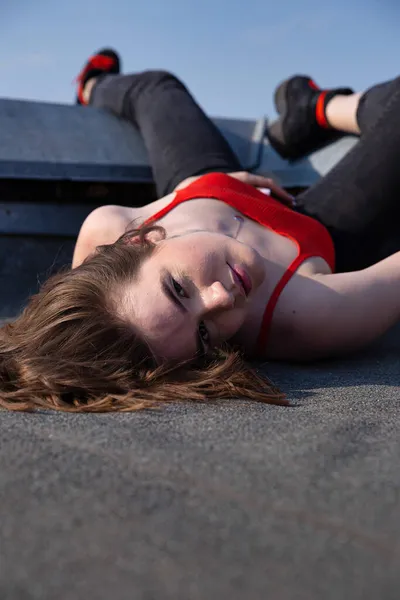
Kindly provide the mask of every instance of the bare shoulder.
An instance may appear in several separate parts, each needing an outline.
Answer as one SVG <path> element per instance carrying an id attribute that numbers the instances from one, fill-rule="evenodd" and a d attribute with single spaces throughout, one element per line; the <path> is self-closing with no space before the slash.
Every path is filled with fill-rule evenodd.
<path id="1" fill-rule="evenodd" d="M 134 225 L 135 219 L 140 224 L 168 205 L 175 196 L 175 192 L 151 203 L 141 207 L 129 207 L 117 205 L 105 205 L 98 208 L 90 213 L 81 226 L 74 252 L 72 267 L 74 268 L 80 265 L 88 256 L 94 252 L 97 246 L 111 244 L 115 242 L 126 230 L 130 224 Z"/>
<path id="2" fill-rule="evenodd" d="M 89 214 L 83 223 L 80 229 L 75 248 L 72 266 L 74 268 L 80 264 L 100 245 L 105 245 L 114 243 L 125 231 L 128 226 L 136 217 L 136 209 L 117 205 L 105 205 L 97 208 Z"/>
<path id="3" fill-rule="evenodd" d="M 121 228 L 126 226 L 129 222 L 135 218 L 135 211 L 136 209 L 129 207 L 117 205 L 105 205 L 97 208 L 91 212 L 82 224 L 81 230 L 88 230 L 95 231 L 98 229 L 103 229 L 105 225 L 112 224 L 113 228 Z"/>
<path id="4" fill-rule="evenodd" d="M 167 206 L 175 197 L 175 193 L 170 194 L 141 207 L 130 207 L 118 205 L 105 205 L 98 208 L 91 212 L 83 223 L 79 235 L 86 234 L 96 238 L 97 244 L 101 243 L 103 244 L 112 243 L 121 235 L 122 235 L 131 222 L 133 227 L 136 220 L 140 224 Z"/>

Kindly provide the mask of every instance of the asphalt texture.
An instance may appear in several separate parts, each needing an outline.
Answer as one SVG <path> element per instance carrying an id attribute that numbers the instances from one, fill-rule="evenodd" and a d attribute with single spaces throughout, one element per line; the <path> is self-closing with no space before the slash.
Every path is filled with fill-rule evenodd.
<path id="1" fill-rule="evenodd" d="M 0 412 L 0 599 L 5 600 L 159 600 L 287 600 L 398 600 L 400 593 L 400 325 L 365 352 L 344 360 L 301 366 L 269 363 L 262 367 L 295 404 L 292 408 L 280 408 L 241 400 L 200 405 L 170 405 L 161 410 L 129 414 L 75 415 L 46 412 L 31 414 Z"/>

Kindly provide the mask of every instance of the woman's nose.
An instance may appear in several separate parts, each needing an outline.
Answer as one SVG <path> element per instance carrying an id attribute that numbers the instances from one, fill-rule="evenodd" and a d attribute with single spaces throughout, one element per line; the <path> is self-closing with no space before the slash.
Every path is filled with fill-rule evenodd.
<path id="1" fill-rule="evenodd" d="M 215 282 L 206 289 L 203 295 L 203 300 L 206 310 L 210 311 L 220 309 L 226 309 L 233 308 L 235 301 L 235 297 L 233 291 L 227 290 L 222 283 L 217 281 Z"/>

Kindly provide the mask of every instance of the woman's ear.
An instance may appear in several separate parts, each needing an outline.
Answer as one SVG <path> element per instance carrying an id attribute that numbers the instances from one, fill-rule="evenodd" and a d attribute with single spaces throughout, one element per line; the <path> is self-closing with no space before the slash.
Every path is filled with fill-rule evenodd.
<path id="1" fill-rule="evenodd" d="M 165 236 L 163 232 L 157 229 L 158 230 L 153 230 L 145 234 L 145 239 L 149 242 L 155 244 L 165 239 Z"/>
<path id="2" fill-rule="evenodd" d="M 156 229 L 157 230 L 152 230 L 146 233 L 145 233 L 144 237 L 146 241 L 152 244 L 156 244 L 166 238 L 162 230 Z M 141 236 L 137 234 L 135 234 L 126 238 L 124 243 L 127 245 L 131 245 L 140 244 Z"/>

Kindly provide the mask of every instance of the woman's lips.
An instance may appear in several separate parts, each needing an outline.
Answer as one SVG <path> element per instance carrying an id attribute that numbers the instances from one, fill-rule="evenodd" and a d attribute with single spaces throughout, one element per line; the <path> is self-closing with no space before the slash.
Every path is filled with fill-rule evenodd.
<path id="1" fill-rule="evenodd" d="M 252 288 L 252 283 L 251 279 L 246 271 L 238 265 L 235 265 L 231 268 L 234 274 L 236 280 L 242 288 L 246 296 L 250 295 Z"/>

